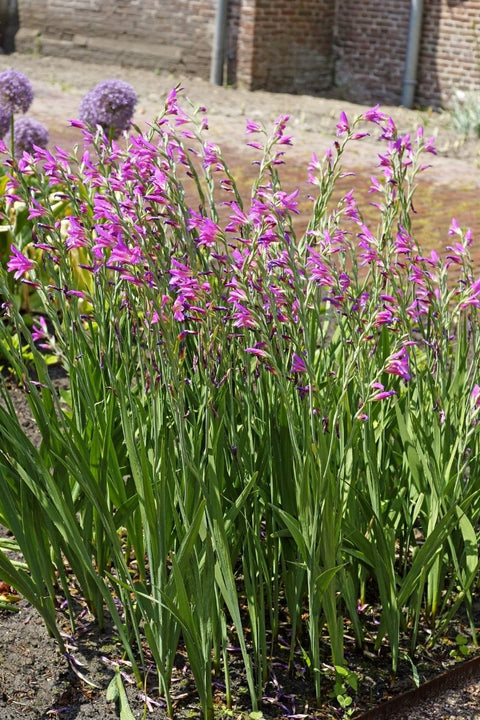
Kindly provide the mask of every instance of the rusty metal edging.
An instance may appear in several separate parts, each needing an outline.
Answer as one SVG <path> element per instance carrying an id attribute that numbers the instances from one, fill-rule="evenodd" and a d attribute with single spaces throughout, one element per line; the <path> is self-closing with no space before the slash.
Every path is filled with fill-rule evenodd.
<path id="1" fill-rule="evenodd" d="M 394 720 L 399 716 L 413 709 L 422 703 L 431 701 L 446 691 L 453 690 L 468 684 L 476 679 L 480 679 L 480 655 L 450 669 L 426 682 L 419 687 L 405 692 L 378 705 L 359 716 L 355 716 L 354 720 Z"/>

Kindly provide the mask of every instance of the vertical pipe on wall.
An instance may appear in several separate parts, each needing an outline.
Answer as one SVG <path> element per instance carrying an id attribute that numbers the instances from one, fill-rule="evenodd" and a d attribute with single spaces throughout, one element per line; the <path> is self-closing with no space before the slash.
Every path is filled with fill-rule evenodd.
<path id="1" fill-rule="evenodd" d="M 222 85 L 226 43 L 227 20 L 228 0 L 217 0 L 217 8 L 215 20 L 215 25 L 214 38 L 210 76 L 210 82 L 217 85 Z"/>
<path id="2" fill-rule="evenodd" d="M 15 51 L 14 37 L 19 28 L 19 24 L 17 0 L 0 0 L 0 47 L 4 53 L 11 53 Z"/>
<path id="3" fill-rule="evenodd" d="M 402 97 L 402 105 L 407 108 L 412 108 L 414 99 L 417 76 L 418 60 L 419 56 L 422 30 L 423 4 L 423 0 L 411 0 L 410 5 L 410 14 L 408 38 Z"/>

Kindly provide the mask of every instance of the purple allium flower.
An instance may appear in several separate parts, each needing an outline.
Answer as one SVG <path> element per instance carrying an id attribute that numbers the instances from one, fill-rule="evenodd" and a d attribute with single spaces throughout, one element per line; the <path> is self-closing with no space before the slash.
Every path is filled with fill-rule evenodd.
<path id="1" fill-rule="evenodd" d="M 31 153 L 36 145 L 41 148 L 46 148 L 49 140 L 49 136 L 47 128 L 40 122 L 31 118 L 23 117 L 15 120 L 14 127 L 14 153 L 16 157 L 21 157 L 24 152 Z M 10 132 L 5 136 L 5 141 L 8 147 L 10 141 Z"/>
<path id="2" fill-rule="evenodd" d="M 11 115 L 7 112 L 0 106 L 0 139 L 6 134 L 10 127 Z"/>
<path id="3" fill-rule="evenodd" d="M 33 100 L 33 90 L 29 80 L 24 74 L 13 69 L 9 69 L 0 73 L 0 106 L 9 116 L 19 111 L 24 112 L 28 110 Z"/>
<path id="4" fill-rule="evenodd" d="M 91 126 L 100 125 L 106 133 L 111 133 L 112 138 L 117 138 L 123 131 L 127 130 L 130 126 L 137 101 L 137 96 L 132 86 L 124 81 L 113 79 L 100 82 L 82 99 L 79 111 L 80 120 Z"/>

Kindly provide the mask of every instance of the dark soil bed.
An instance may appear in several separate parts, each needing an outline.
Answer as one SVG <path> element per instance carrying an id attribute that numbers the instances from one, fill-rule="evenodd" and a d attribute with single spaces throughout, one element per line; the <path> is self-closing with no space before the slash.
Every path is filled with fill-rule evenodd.
<path id="1" fill-rule="evenodd" d="M 65 634 L 68 657 L 61 655 L 54 641 L 49 637 L 37 613 L 21 599 L 8 610 L 0 610 L 0 719 L 5 720 L 45 720 L 56 717 L 66 720 L 94 720 L 119 718 L 119 707 L 106 701 L 106 690 L 112 677 L 114 662 L 122 663 L 120 647 L 112 630 L 99 631 L 92 618 L 80 611 L 76 633 L 72 636 L 66 616 L 59 610 L 59 624 Z M 328 647 L 325 646 L 324 700 L 319 708 L 315 705 L 312 684 L 300 658 L 293 675 L 287 674 L 281 653 L 273 663 L 269 682 L 265 685 L 263 702 L 260 708 L 264 720 L 287 717 L 328 719 L 348 717 L 331 696 L 333 674 L 328 667 Z M 403 659 L 395 676 L 391 673 L 387 648 L 374 653 L 372 643 L 367 642 L 362 651 L 347 645 L 346 656 L 350 669 L 358 675 L 358 693 L 351 692 L 355 717 L 380 702 L 414 687 L 412 665 Z M 226 708 L 221 678 L 213 678 L 218 718 L 248 718 L 251 711 L 240 657 L 232 652 L 230 659 L 234 702 L 231 709 Z M 127 666 L 120 664 L 131 709 L 135 718 L 147 717 L 158 720 L 166 718 L 164 705 L 156 687 L 154 673 L 147 677 L 146 687 L 140 690 L 131 681 Z M 458 623 L 451 630 L 451 636 L 429 652 L 421 645 L 414 659 L 419 680 L 423 682 L 450 667 L 458 658 L 454 634 L 465 629 Z M 176 718 L 201 718 L 197 694 L 185 659 L 179 652 L 172 693 L 175 699 Z M 478 707 L 477 687 L 467 687 L 448 694 L 443 701 L 443 708 L 432 714 L 425 707 L 420 715 L 408 714 L 409 718 L 462 718 L 472 720 Z"/>

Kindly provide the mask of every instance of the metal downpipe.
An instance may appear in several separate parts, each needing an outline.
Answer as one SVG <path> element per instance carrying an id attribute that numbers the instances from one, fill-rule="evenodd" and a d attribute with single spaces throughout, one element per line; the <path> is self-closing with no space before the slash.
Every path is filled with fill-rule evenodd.
<path id="1" fill-rule="evenodd" d="M 228 0 L 218 0 L 215 22 L 215 27 L 213 48 L 210 75 L 210 81 L 212 84 L 223 85 L 223 73 L 225 56 L 228 6 Z"/>
<path id="2" fill-rule="evenodd" d="M 412 108 L 414 99 L 417 77 L 418 60 L 419 56 L 421 40 L 422 28 L 423 10 L 424 4 L 423 0 L 411 0 L 410 5 L 410 16 L 408 38 L 406 60 L 403 85 L 402 100 L 402 105 L 407 108 Z"/>

